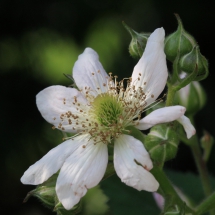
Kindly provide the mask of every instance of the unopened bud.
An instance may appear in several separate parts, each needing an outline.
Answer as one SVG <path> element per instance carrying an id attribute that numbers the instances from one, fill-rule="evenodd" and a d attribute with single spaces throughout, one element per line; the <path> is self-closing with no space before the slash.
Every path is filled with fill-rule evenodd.
<path id="1" fill-rule="evenodd" d="M 200 141 L 201 143 L 201 145 L 204 151 L 203 155 L 203 159 L 206 163 L 208 161 L 211 151 L 212 147 L 214 143 L 214 139 L 213 136 L 212 136 L 206 131 L 204 131 L 204 134 Z"/>
<path id="2" fill-rule="evenodd" d="M 31 196 L 35 196 L 36 197 L 47 207 L 52 209 L 55 205 L 55 200 L 56 196 L 55 187 L 56 181 L 58 174 L 56 174 L 51 177 L 45 182 L 42 184 L 37 186 L 37 188 L 29 192 L 24 200 L 25 203 Z"/>
<path id="3" fill-rule="evenodd" d="M 184 30 L 180 17 L 176 14 L 175 16 L 176 16 L 178 23 L 178 29 L 173 33 L 168 36 L 165 40 L 165 47 L 164 49 L 167 59 L 173 62 L 176 58 L 178 55 L 182 56 L 190 52 L 196 44 L 194 37 L 193 37 L 188 33 Z"/>
<path id="4" fill-rule="evenodd" d="M 130 55 L 134 58 L 140 58 L 142 55 L 145 49 L 148 38 L 150 35 L 150 33 L 138 33 L 132 29 L 123 22 L 123 24 L 126 29 L 130 34 L 132 38 L 132 39 L 129 46 L 129 51 Z"/>
<path id="5" fill-rule="evenodd" d="M 189 74 L 192 73 L 196 73 L 196 78 L 195 76 L 194 80 L 199 81 L 205 79 L 208 75 L 209 71 L 208 70 L 208 63 L 205 57 L 201 54 L 198 46 L 194 46 L 192 50 L 181 58 L 179 62 L 179 64 L 180 70 L 185 72 Z"/>
<path id="6" fill-rule="evenodd" d="M 150 132 L 146 137 L 144 143 L 144 144 L 152 159 L 152 160 L 157 162 L 162 163 L 175 157 L 177 152 L 179 141 L 176 132 L 172 129 L 174 129 L 173 123 L 171 124 L 160 124 L 155 126 L 151 128 Z"/>
<path id="7" fill-rule="evenodd" d="M 199 111 L 203 108 L 206 102 L 206 94 L 203 88 L 199 82 L 193 81 L 195 82 L 192 82 L 183 88 L 179 90 L 176 94 L 175 99 L 176 99 L 176 103 L 182 106 L 186 107 L 186 112 L 189 116 L 189 114 L 193 115 Z"/>

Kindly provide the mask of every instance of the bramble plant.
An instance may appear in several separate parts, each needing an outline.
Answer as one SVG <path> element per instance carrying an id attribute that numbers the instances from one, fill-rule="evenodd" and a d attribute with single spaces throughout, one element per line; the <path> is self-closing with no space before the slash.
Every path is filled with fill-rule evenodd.
<path id="1" fill-rule="evenodd" d="M 173 33 L 165 37 L 164 28 L 159 28 L 151 33 L 137 33 L 123 22 L 123 24 L 130 34 L 132 38 L 129 48 L 130 55 L 139 60 L 133 71 L 132 76 L 119 81 L 117 75 L 107 74 L 99 61 L 98 55 L 92 48 L 87 48 L 78 58 L 74 66 L 72 75 L 65 75 L 74 80 L 73 87 L 53 86 L 47 88 L 38 93 L 36 103 L 43 118 L 65 134 L 64 142 L 51 150 L 42 158 L 28 169 L 21 178 L 21 183 L 37 185 L 36 189 L 28 193 L 25 202 L 31 196 L 36 196 L 48 207 L 53 210 L 59 215 L 79 214 L 87 203 L 86 193 L 95 192 L 99 193 L 101 199 L 105 199 L 99 187 L 93 188 L 103 180 L 116 173 L 123 183 L 140 191 L 154 192 L 155 200 L 159 206 L 163 215 L 179 214 L 196 215 L 208 213 L 215 214 L 215 193 L 212 193 L 207 167 L 207 163 L 213 143 L 213 138 L 207 131 L 199 141 L 194 126 L 194 115 L 206 104 L 206 96 L 204 90 L 198 81 L 205 79 L 208 75 L 208 63 L 205 57 L 200 53 L 200 49 L 194 38 L 184 28 L 178 15 L 176 15 L 178 22 L 178 29 Z M 188 145 L 191 150 L 198 169 L 205 196 L 204 201 L 197 205 L 189 198 L 171 183 L 163 169 L 165 162 L 176 157 L 178 148 L 181 143 Z M 105 209 L 93 214 L 107 214 L 107 207 Z M 158 98 L 166 86 L 167 91 L 165 96 Z M 166 59 L 172 64 L 168 71 Z M 147 135 L 140 131 L 150 129 Z M 105 200 L 101 203 L 105 205 Z"/>

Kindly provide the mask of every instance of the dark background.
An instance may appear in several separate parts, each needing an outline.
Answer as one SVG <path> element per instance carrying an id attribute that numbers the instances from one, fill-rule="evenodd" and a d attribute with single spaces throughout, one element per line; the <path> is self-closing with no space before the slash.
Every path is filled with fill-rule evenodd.
<path id="1" fill-rule="evenodd" d="M 50 149 L 61 142 L 61 133 L 57 131 L 52 131 L 51 126 L 40 116 L 35 103 L 35 95 L 41 90 L 51 85 L 69 85 L 70 81 L 62 73 L 70 74 L 75 61 L 87 46 L 94 48 L 98 53 L 106 71 L 115 73 L 122 77 L 128 77 L 131 73 L 136 62 L 129 55 L 127 49 L 131 38 L 122 25 L 122 20 L 137 31 L 152 32 L 155 28 L 163 26 L 168 35 L 177 29 L 177 23 L 173 13 L 178 13 L 182 19 L 185 29 L 195 37 L 199 44 L 202 53 L 209 60 L 210 72 L 209 77 L 201 82 L 207 93 L 208 97 L 207 104 L 202 111 L 197 114 L 196 119 L 198 135 L 201 136 L 204 128 L 215 136 L 214 122 L 215 122 L 214 84 L 215 77 L 214 73 L 215 63 L 215 35 L 213 31 L 215 24 L 215 1 L 185 0 L 178 1 L 166 0 L 162 1 L 150 0 L 102 0 L 50 1 L 46 0 L 30 1 L 25 0 L 19 1 L 0 0 L 0 94 L 1 144 L 0 155 L 2 167 L 1 172 L 1 184 L 0 201 L 2 205 L 0 210 L 2 215 L 19 214 L 55 214 L 44 208 L 34 197 L 25 204 L 21 204 L 28 191 L 32 190 L 35 186 L 27 186 L 20 183 L 20 178 L 25 170 L 42 156 Z M 189 149 L 181 143 L 178 156 L 175 160 L 168 162 L 169 168 L 186 172 L 196 172 Z M 215 174 L 215 149 L 208 163 L 211 174 Z"/>

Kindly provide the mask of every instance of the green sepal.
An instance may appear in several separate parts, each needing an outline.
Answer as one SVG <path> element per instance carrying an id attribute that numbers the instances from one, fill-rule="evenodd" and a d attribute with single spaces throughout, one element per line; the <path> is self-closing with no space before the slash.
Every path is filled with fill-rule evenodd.
<path id="1" fill-rule="evenodd" d="M 177 91 L 184 87 L 193 81 L 197 77 L 198 73 L 197 65 L 195 65 L 193 72 L 188 74 L 184 77 L 182 79 L 181 75 L 180 77 L 181 71 L 179 63 L 180 59 L 179 54 L 174 61 L 173 64 L 173 75 L 169 77 L 168 84 L 169 89 L 171 87 L 172 90 L 176 92 Z"/>
<path id="2" fill-rule="evenodd" d="M 179 141 L 178 137 L 176 132 L 177 128 L 176 124 L 173 121 L 172 123 L 164 124 L 160 124 L 155 126 L 151 128 L 150 132 L 146 137 L 144 143 L 145 146 L 150 155 L 152 160 L 155 162 L 162 164 L 166 161 L 171 159 L 175 157 L 177 152 Z"/>
<path id="3" fill-rule="evenodd" d="M 54 210 L 57 214 L 58 215 L 75 215 L 81 212 L 82 210 L 82 199 L 80 200 L 78 204 L 77 204 L 70 210 L 66 210 L 58 199 L 56 195 L 55 200 L 55 206 L 53 212 Z"/>
<path id="4" fill-rule="evenodd" d="M 145 139 L 146 135 L 144 134 L 139 130 L 133 126 L 128 126 L 127 128 L 126 126 L 126 131 L 123 133 L 126 134 L 130 135 L 139 140 L 143 143 L 145 142 Z"/>
<path id="5" fill-rule="evenodd" d="M 183 215 L 187 214 L 185 212 L 186 208 L 186 204 L 184 201 L 184 203 L 180 208 L 178 205 L 170 206 L 164 214 L 165 215 Z"/>
<path id="6" fill-rule="evenodd" d="M 132 38 L 132 39 L 129 46 L 129 51 L 130 55 L 134 58 L 140 58 L 142 55 L 145 49 L 148 38 L 149 37 L 151 33 L 138 33 L 132 29 L 127 25 L 123 22 L 123 24 L 126 29 L 130 34 Z"/>
<path id="7" fill-rule="evenodd" d="M 52 209 L 55 205 L 55 201 L 56 193 L 55 188 L 56 182 L 58 175 L 59 174 L 55 174 L 46 181 L 40 185 L 37 186 L 36 189 L 33 190 L 29 192 L 24 200 L 25 203 L 31 196 L 37 197 L 44 205 L 45 206 Z"/>
<path id="8" fill-rule="evenodd" d="M 72 84 L 69 86 L 76 89 L 78 89 L 78 88 L 72 75 L 68 74 L 65 74 L 63 75 L 72 81 Z"/>
<path id="9" fill-rule="evenodd" d="M 165 40 L 165 45 L 164 49 L 167 59 L 171 61 L 172 62 L 174 62 L 179 53 L 179 56 L 183 56 L 185 54 L 189 53 L 196 44 L 196 42 L 194 38 L 188 33 L 185 30 L 183 26 L 182 22 L 180 18 L 176 13 L 175 15 L 178 22 L 178 27 L 176 31 L 168 36 Z"/>
<path id="10" fill-rule="evenodd" d="M 194 46 L 192 50 L 181 58 L 179 62 L 180 70 L 188 74 L 195 72 L 197 72 L 196 77 L 192 80 L 195 81 L 199 81 L 204 79 L 208 76 L 209 72 L 208 67 L 208 63 L 205 57 L 201 54 L 198 46 L 196 46 L 198 45 Z"/>

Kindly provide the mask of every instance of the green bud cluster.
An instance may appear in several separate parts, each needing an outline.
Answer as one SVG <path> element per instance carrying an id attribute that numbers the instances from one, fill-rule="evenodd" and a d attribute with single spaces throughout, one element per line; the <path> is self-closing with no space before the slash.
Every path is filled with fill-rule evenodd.
<path id="1" fill-rule="evenodd" d="M 184 86 L 193 81 L 199 81 L 205 79 L 208 75 L 209 71 L 208 70 L 208 63 L 206 59 L 200 52 L 199 46 L 198 46 L 196 41 L 193 36 L 188 33 L 184 28 L 181 19 L 176 13 L 176 17 L 178 22 L 178 27 L 176 31 L 168 36 L 165 40 L 165 45 L 164 49 L 166 56 L 168 60 L 174 63 L 177 68 L 176 72 L 177 77 L 179 77 L 179 75 L 182 71 L 189 75 L 183 80 L 178 79 L 179 82 L 185 82 L 181 85 Z M 176 83 L 171 83 L 174 84 Z"/>
<path id="2" fill-rule="evenodd" d="M 127 25 L 123 22 L 123 24 L 126 29 L 130 34 L 132 38 L 132 39 L 129 46 L 129 51 L 130 55 L 134 58 L 140 58 L 142 55 L 145 49 L 148 38 L 150 35 L 150 33 L 138 33 L 132 29 Z"/>
<path id="3" fill-rule="evenodd" d="M 203 88 L 199 82 L 193 81 L 195 82 L 192 82 L 185 87 L 181 89 L 176 93 L 175 98 L 175 103 L 183 106 L 186 107 L 186 113 L 189 115 L 193 115 L 195 114 L 203 108 L 206 103 L 206 94 Z"/>
<path id="4" fill-rule="evenodd" d="M 172 124 L 163 124 L 157 125 L 152 128 L 151 128 L 150 132 L 145 138 L 144 144 L 151 157 L 151 158 L 154 162 L 163 163 L 175 157 L 177 152 L 179 141 L 176 133 L 174 129 L 175 128 L 174 123 L 170 123 Z"/>
<path id="5" fill-rule="evenodd" d="M 174 78 L 169 82 L 175 86 L 178 82 L 177 90 L 187 85 L 192 81 L 199 81 L 205 79 L 208 75 L 209 71 L 208 70 L 208 62 L 206 58 L 201 54 L 195 38 L 184 29 L 182 22 L 179 16 L 175 14 L 178 22 L 178 26 L 177 30 L 173 33 L 166 37 L 164 44 L 164 51 L 166 55 L 166 58 L 174 64 L 173 67 L 176 68 L 172 77 L 177 77 L 178 81 Z M 150 35 L 150 33 L 138 33 L 132 29 L 123 22 L 123 24 L 126 29 L 130 34 L 132 38 L 129 47 L 129 52 L 133 58 L 140 58 L 144 52 L 148 38 Z M 182 71 L 188 74 L 182 81 L 179 75 Z"/>

